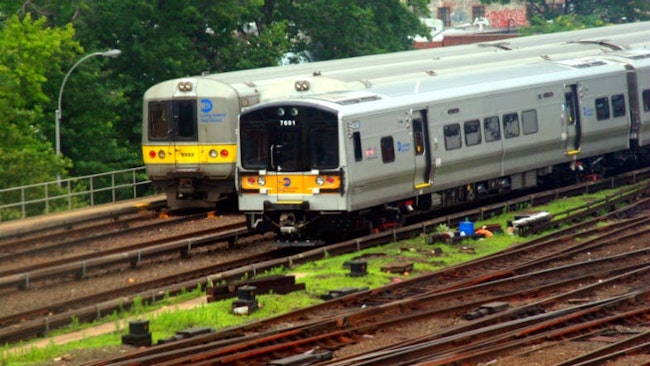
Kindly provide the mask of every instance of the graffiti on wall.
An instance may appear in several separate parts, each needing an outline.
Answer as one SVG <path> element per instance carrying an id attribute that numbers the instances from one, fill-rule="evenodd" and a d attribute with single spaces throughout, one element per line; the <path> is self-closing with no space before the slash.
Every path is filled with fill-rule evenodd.
<path id="1" fill-rule="evenodd" d="M 526 12 L 525 9 L 503 9 L 499 10 L 491 11 L 486 11 L 486 18 L 490 21 L 491 27 L 496 28 L 519 27 L 528 25 L 527 24 Z"/>

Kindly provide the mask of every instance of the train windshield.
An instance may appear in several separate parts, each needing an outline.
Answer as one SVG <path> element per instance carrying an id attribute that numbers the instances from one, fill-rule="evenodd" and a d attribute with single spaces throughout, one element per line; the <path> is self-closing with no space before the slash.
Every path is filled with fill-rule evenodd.
<path id="1" fill-rule="evenodd" d="M 153 101 L 148 104 L 148 122 L 149 139 L 161 141 L 198 141 L 197 126 L 196 100 L 182 100 L 180 101 Z"/>
<path id="2" fill-rule="evenodd" d="M 240 123 L 240 140 L 241 162 L 243 168 L 252 170 L 291 171 L 303 171 L 336 169 L 339 165 L 337 118 L 336 114 L 311 108 L 289 107 L 270 107 L 241 114 Z"/>

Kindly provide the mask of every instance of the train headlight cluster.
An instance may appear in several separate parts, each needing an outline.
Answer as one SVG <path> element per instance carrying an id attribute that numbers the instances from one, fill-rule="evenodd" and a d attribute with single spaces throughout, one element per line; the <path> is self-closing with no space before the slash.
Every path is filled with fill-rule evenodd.
<path id="1" fill-rule="evenodd" d="M 248 184 L 253 185 L 257 184 L 256 183 L 261 186 L 264 186 L 266 183 L 265 177 L 261 176 L 258 176 L 257 179 L 253 176 L 249 176 L 247 179 Z"/>
<path id="2" fill-rule="evenodd" d="M 150 150 L 149 152 L 149 156 L 152 160 L 153 159 L 157 157 L 161 159 L 164 159 L 166 155 L 165 151 L 164 150 L 160 150 L 157 152 L 154 150 Z"/>
<path id="3" fill-rule="evenodd" d="M 335 183 L 335 178 L 332 176 L 322 177 L 324 176 L 317 176 L 315 179 L 315 181 L 316 185 L 321 186 L 325 184 L 326 183 L 330 185 Z"/>
<path id="4" fill-rule="evenodd" d="M 179 91 L 184 92 L 188 92 L 192 91 L 193 87 L 191 82 L 189 81 L 180 81 L 177 86 Z"/>
<path id="5" fill-rule="evenodd" d="M 227 158 L 229 155 L 229 151 L 226 149 L 216 150 L 218 149 L 211 149 L 209 152 L 209 156 L 211 159 L 215 159 L 219 157 L 223 158 Z"/>
<path id="6" fill-rule="evenodd" d="M 296 91 L 306 91 L 310 89 L 310 82 L 306 80 L 299 80 L 295 82 L 295 87 Z"/>

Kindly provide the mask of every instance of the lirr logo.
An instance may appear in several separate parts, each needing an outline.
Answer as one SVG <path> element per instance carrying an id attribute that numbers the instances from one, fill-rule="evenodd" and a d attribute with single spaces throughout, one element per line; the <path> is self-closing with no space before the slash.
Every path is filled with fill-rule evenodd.
<path id="1" fill-rule="evenodd" d="M 206 113 L 207 113 L 211 112 L 213 108 L 213 104 L 211 100 L 206 98 L 202 99 L 201 98 L 200 104 L 201 102 L 201 112 Z"/>
<path id="2" fill-rule="evenodd" d="M 397 143 L 397 148 L 398 152 L 408 152 L 410 149 L 410 143 L 403 143 L 399 141 Z"/>
<path id="3" fill-rule="evenodd" d="M 290 178 L 286 177 L 284 178 L 283 179 L 283 186 L 285 187 L 289 187 L 291 185 L 291 181 Z"/>

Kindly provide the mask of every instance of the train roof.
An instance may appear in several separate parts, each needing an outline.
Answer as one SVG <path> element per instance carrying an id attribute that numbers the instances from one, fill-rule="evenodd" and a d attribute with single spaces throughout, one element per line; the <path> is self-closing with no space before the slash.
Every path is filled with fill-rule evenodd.
<path id="1" fill-rule="evenodd" d="M 557 58 L 590 54 L 598 54 L 615 49 L 624 49 L 629 44 L 647 40 L 647 35 L 650 30 L 650 22 L 636 23 L 510 39 L 506 42 L 501 41 L 423 50 L 406 51 L 387 54 L 366 56 L 296 65 L 291 65 L 221 73 L 168 80 L 152 86 L 145 93 L 145 98 L 165 98 L 172 94 L 191 97 L 196 95 L 176 92 L 175 87 L 180 82 L 190 80 L 209 80 L 222 84 L 244 98 L 260 94 L 259 101 L 265 101 L 279 97 L 284 98 L 298 94 L 310 95 L 327 91 L 362 89 L 378 84 L 384 84 L 407 79 L 419 79 L 449 73 L 461 72 L 488 67 L 495 67 L 524 59 Z M 310 81 L 316 90 L 297 92 L 286 86 L 299 81 Z M 215 89 L 201 92 L 201 96 L 209 96 Z M 223 95 L 226 90 L 221 90 L 218 95 Z"/>
<path id="2" fill-rule="evenodd" d="M 425 104 L 431 101 L 449 100 L 468 95 L 484 95 L 499 90 L 513 89 L 536 83 L 548 83 L 562 80 L 599 74 L 625 71 L 625 63 L 605 57 L 580 57 L 557 61 L 535 62 L 472 73 L 460 73 L 433 78 L 407 81 L 388 84 L 361 91 L 345 91 L 337 93 L 330 93 L 297 99 L 278 101 L 265 105 L 275 105 L 285 103 L 307 104 L 312 103 L 333 111 L 338 111 L 343 115 L 373 112 L 378 108 L 400 108 L 407 104 Z M 650 52 L 646 50 L 631 50 L 628 54 L 638 57 Z M 258 105 L 251 108 L 257 109 Z"/>
<path id="3" fill-rule="evenodd" d="M 506 41 L 489 42 L 421 50 L 414 50 L 375 55 L 363 56 L 301 64 L 269 67 L 197 76 L 229 84 L 242 83 L 249 85 L 258 83 L 263 80 L 291 77 L 301 75 L 305 77 L 316 76 L 334 77 L 344 81 L 358 80 L 367 77 L 375 78 L 393 76 L 397 70 L 406 70 L 426 72 L 451 66 L 458 66 L 460 62 L 470 62 L 470 58 L 474 56 L 474 62 L 485 63 L 488 56 L 492 60 L 504 60 L 519 53 L 518 57 L 535 57 L 543 54 L 568 52 L 580 49 L 594 51 L 602 49 L 617 49 L 625 46 L 625 42 L 634 42 L 647 38 L 650 22 L 638 22 L 605 27 L 513 38 Z M 526 53 L 518 52 L 525 49 Z M 449 63 L 444 62 L 449 58 Z"/>

